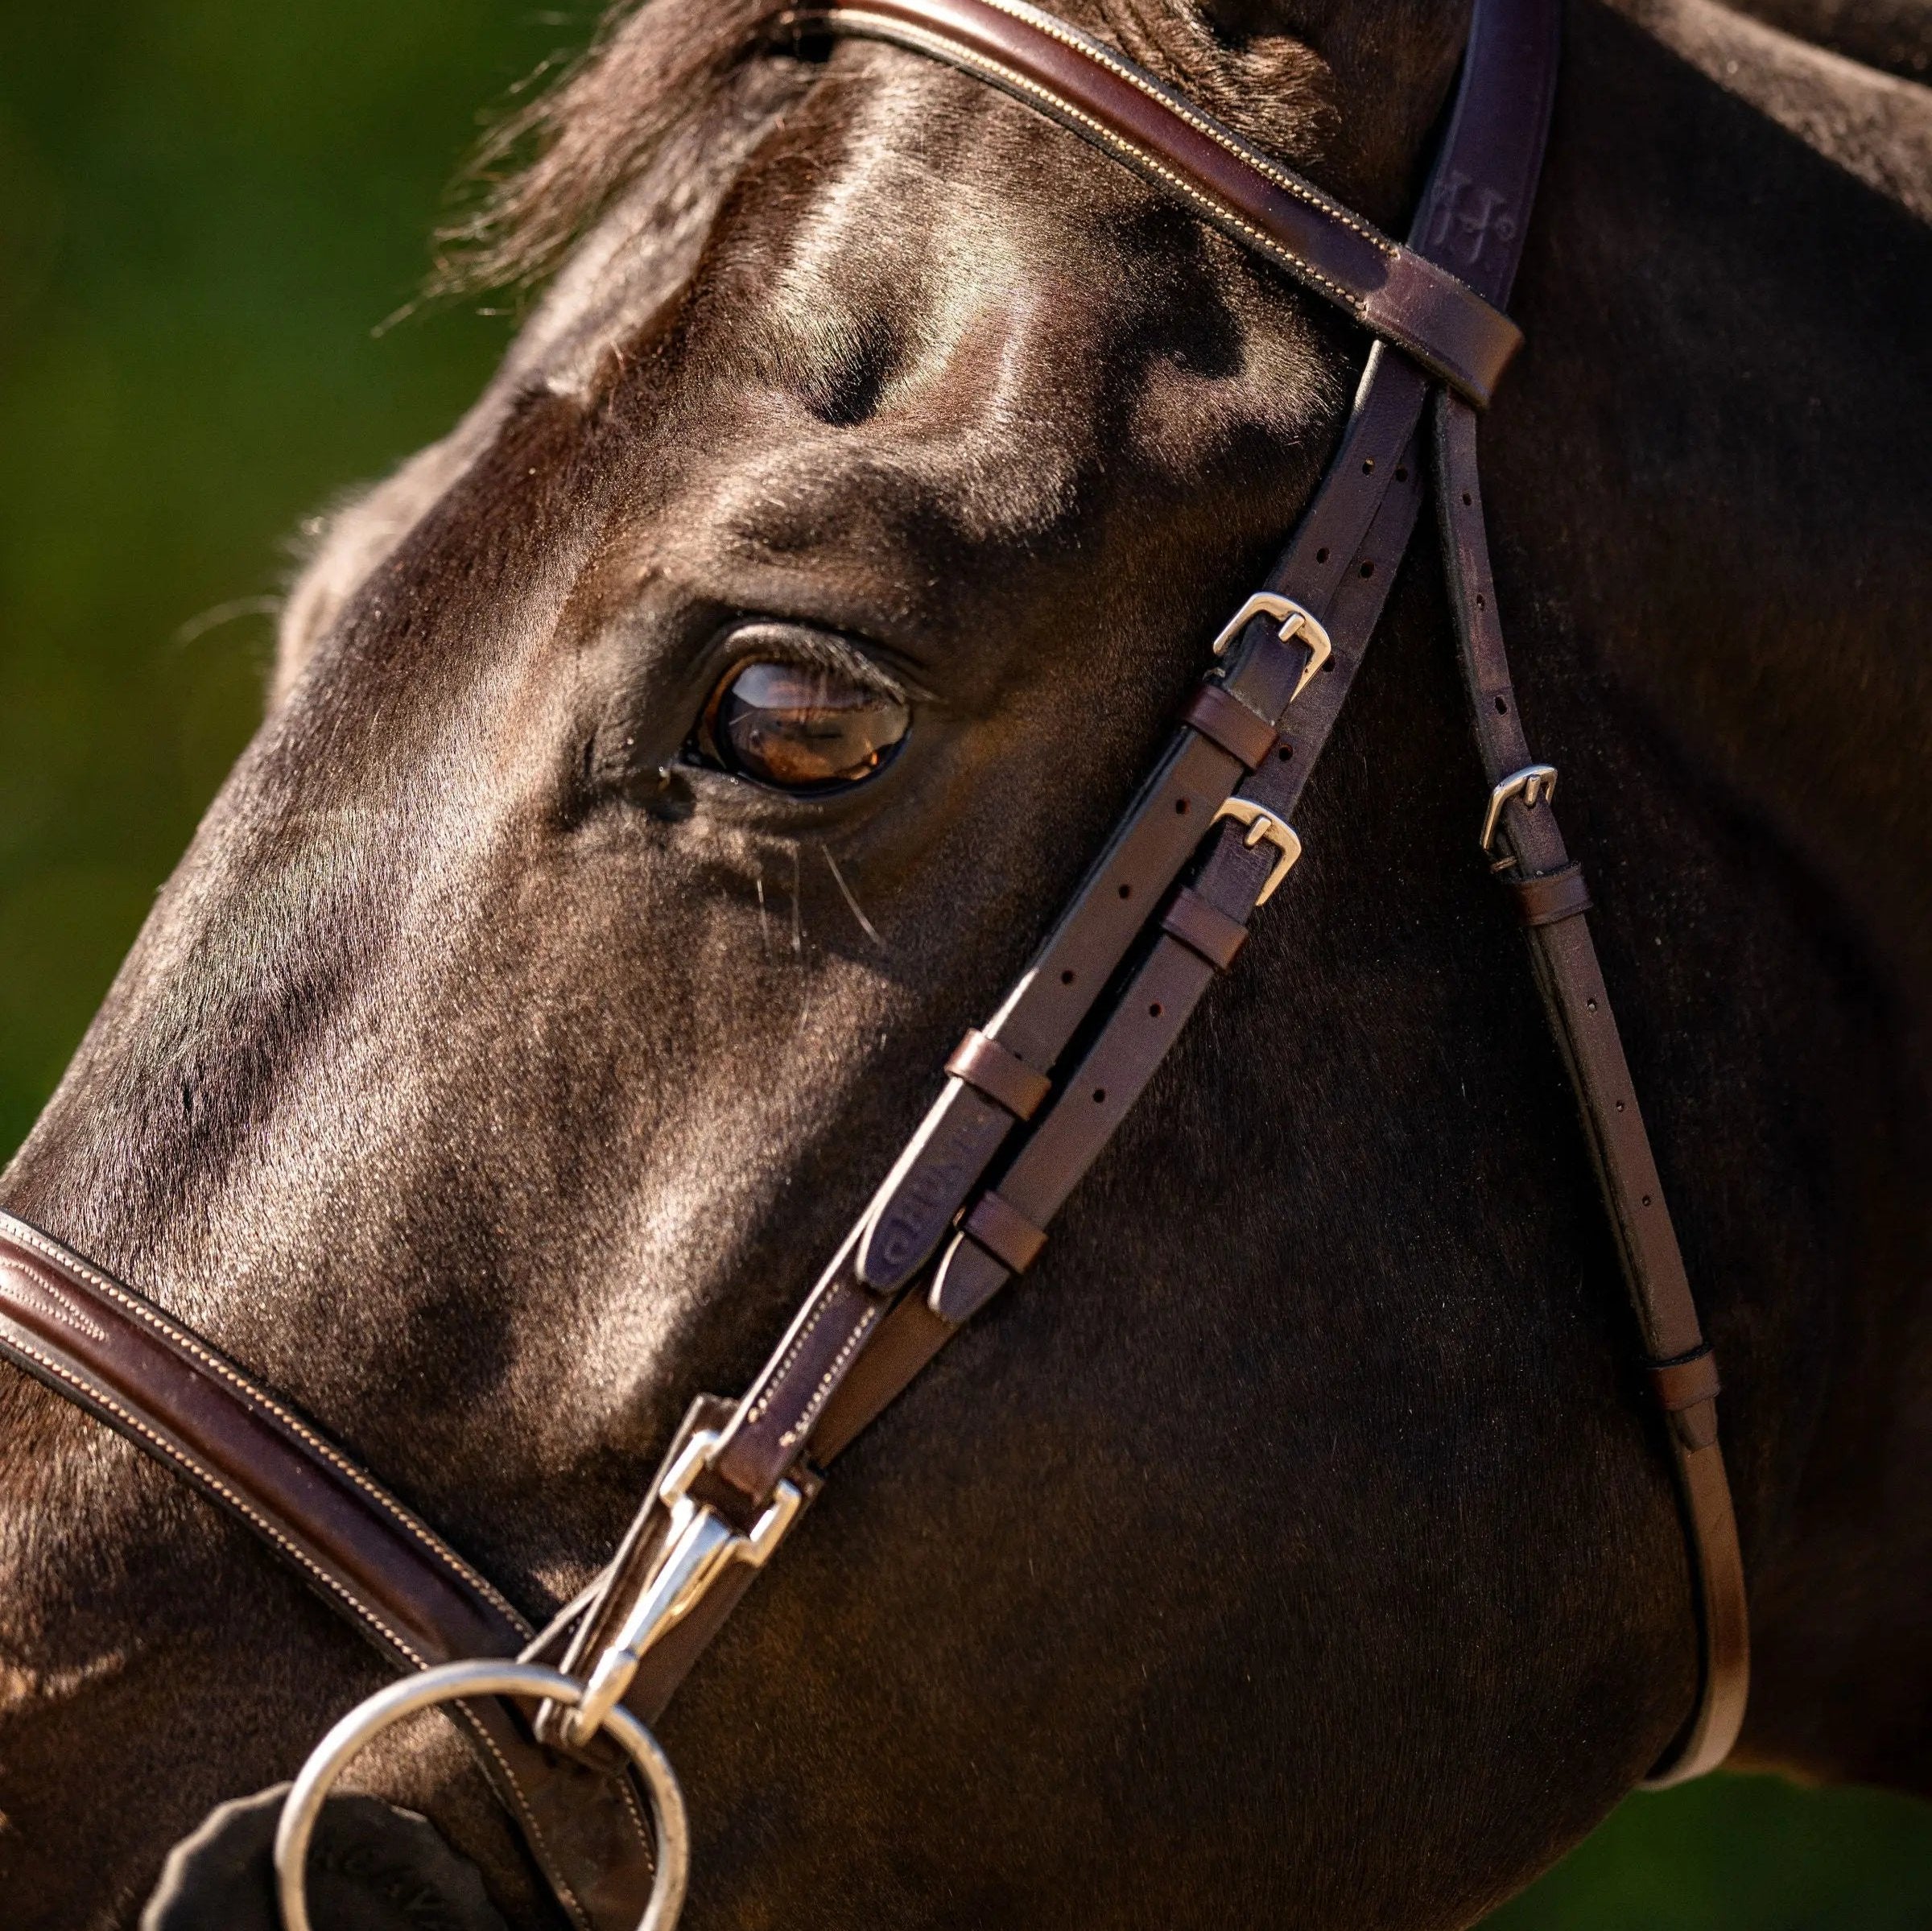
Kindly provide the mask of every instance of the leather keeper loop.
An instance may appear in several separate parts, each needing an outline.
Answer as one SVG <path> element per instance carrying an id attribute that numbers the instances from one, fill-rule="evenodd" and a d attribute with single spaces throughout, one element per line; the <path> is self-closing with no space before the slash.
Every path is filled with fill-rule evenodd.
<path id="1" fill-rule="evenodd" d="M 1524 878 L 1509 877 L 1506 881 L 1516 899 L 1520 918 L 1525 926 L 1538 927 L 1557 923 L 1589 910 L 1593 902 L 1580 864 L 1574 862 L 1553 872 Z"/>
<path id="2" fill-rule="evenodd" d="M 964 1219 L 963 1230 L 1014 1273 L 1024 1273 L 1046 1244 L 1047 1236 L 1006 1202 L 997 1191 L 989 1190 L 981 1195 Z"/>
<path id="3" fill-rule="evenodd" d="M 1030 1119 L 1051 1090 L 1051 1081 L 977 1028 L 969 1029 L 946 1063 L 945 1070 L 1022 1121 Z"/>
<path id="4" fill-rule="evenodd" d="M 1649 1360 L 1645 1364 L 1653 1398 L 1663 1412 L 1674 1414 L 1715 1398 L 1721 1391 L 1721 1384 L 1713 1351 L 1708 1344 L 1690 1355 L 1666 1361 Z"/>
<path id="5" fill-rule="evenodd" d="M 1241 761 L 1249 771 L 1257 769 L 1271 753 L 1278 738 L 1275 727 L 1215 682 L 1210 681 L 1197 686 L 1183 711 L 1183 721 Z"/>
<path id="6" fill-rule="evenodd" d="M 1226 971 L 1249 939 L 1248 927 L 1223 913 L 1190 888 L 1182 887 L 1162 919 L 1162 930 L 1198 955 L 1217 971 Z"/>

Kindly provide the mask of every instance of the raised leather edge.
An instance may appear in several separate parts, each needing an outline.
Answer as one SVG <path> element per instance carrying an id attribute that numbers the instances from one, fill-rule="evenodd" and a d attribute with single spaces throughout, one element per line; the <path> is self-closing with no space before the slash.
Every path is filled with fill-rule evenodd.
<path id="1" fill-rule="evenodd" d="M 1580 863 L 1572 862 L 1554 871 L 1526 877 L 1505 877 L 1524 926 L 1533 928 L 1546 926 L 1583 914 L 1592 908 L 1593 901 Z"/>
<path id="2" fill-rule="evenodd" d="M 1246 943 L 1249 931 L 1243 923 L 1218 909 L 1191 887 L 1182 887 L 1162 916 L 1162 929 L 1197 954 L 1218 972 L 1226 972 Z"/>
<path id="3" fill-rule="evenodd" d="M 963 1221 L 964 1230 L 1016 1275 L 1030 1268 L 1046 1243 L 1047 1234 L 994 1190 L 989 1190 L 976 1201 Z"/>
<path id="4" fill-rule="evenodd" d="M 1197 687 L 1182 712 L 1182 722 L 1207 737 L 1253 771 L 1270 754 L 1278 740 L 1274 723 L 1257 715 L 1219 683 L 1210 681 Z"/>

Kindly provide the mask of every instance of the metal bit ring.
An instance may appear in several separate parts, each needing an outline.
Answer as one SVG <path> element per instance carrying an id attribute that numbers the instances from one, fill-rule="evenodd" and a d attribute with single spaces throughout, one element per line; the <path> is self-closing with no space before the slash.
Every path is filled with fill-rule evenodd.
<path id="1" fill-rule="evenodd" d="M 313 1931 L 306 1904 L 305 1872 L 311 1838 L 326 1796 L 351 1760 L 385 1730 L 423 1709 L 471 1696 L 509 1695 L 576 1706 L 584 1694 L 584 1684 L 547 1667 L 503 1661 L 483 1660 L 448 1664 L 403 1679 L 364 1701 L 336 1724 L 309 1756 L 284 1802 L 273 1847 L 278 1894 L 284 1931 Z M 655 1874 L 653 1889 L 637 1931 L 673 1931 L 684 1901 L 689 1867 L 688 1813 L 673 1767 L 649 1730 L 619 1703 L 606 1713 L 601 1724 L 640 1772 L 649 1798 L 655 1837 Z"/>

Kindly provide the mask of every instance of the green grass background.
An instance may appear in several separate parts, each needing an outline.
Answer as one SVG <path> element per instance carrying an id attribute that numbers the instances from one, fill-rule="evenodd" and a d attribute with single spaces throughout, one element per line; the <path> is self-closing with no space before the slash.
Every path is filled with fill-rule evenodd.
<path id="1" fill-rule="evenodd" d="M 479 111 L 588 33 L 590 14 L 540 11 L 510 0 L 17 0 L 0 8 L 0 1155 L 19 1142 L 50 1091 L 153 897 L 254 724 L 269 653 L 268 604 L 289 571 L 288 542 L 304 517 L 444 428 L 479 386 L 507 337 L 504 319 L 450 307 L 372 333 L 418 287 L 446 182 L 477 130 Z M 1567 1863 L 1491 1921 L 1498 1930 L 1919 1931 L 1932 1925 L 1932 1811 L 1864 1793 L 1803 1793 L 1772 1780 L 1729 1778 L 1630 1803 Z"/>

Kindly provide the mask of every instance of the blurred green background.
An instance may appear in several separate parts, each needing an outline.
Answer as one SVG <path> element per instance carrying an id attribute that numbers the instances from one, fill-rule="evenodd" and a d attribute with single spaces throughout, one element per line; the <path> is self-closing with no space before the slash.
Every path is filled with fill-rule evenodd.
<path id="1" fill-rule="evenodd" d="M 272 610 L 302 519 L 444 429 L 481 385 L 508 335 L 506 319 L 448 306 L 373 332 L 417 290 L 447 185 L 489 107 L 590 32 L 592 13 L 540 10 L 506 0 L 72 0 L 47 6 L 0 6 L 0 1154 L 18 1144 L 51 1089 L 153 897 L 254 724 L 269 656 Z M 1796 1931 L 1813 1926 L 1901 1931 L 1932 1927 L 1932 1811 L 1863 1793 L 1803 1793 L 1769 1779 L 1719 1779 L 1664 1797 L 1634 1798 L 1568 1863 L 1492 1921 L 1492 1931 Z"/>

